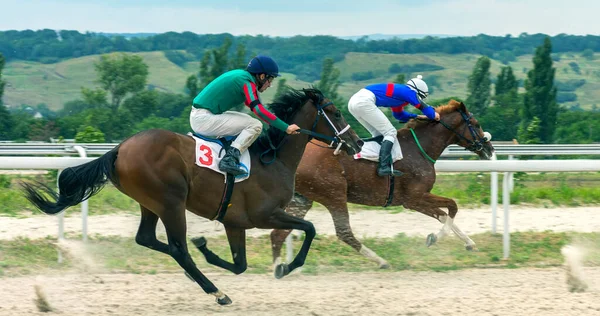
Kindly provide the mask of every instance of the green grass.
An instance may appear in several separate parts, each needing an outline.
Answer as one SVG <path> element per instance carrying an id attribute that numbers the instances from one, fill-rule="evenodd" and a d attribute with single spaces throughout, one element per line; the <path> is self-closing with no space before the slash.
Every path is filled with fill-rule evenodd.
<path id="1" fill-rule="evenodd" d="M 584 264 L 590 266 L 599 265 L 600 249 L 596 246 L 600 240 L 600 233 L 519 232 L 511 234 L 511 254 L 509 260 L 502 260 L 502 235 L 480 234 L 470 236 L 476 241 L 479 248 L 479 252 L 469 252 L 465 250 L 460 240 L 455 237 L 446 238 L 430 248 L 425 247 L 424 238 L 407 237 L 403 233 L 391 238 L 366 238 L 363 242 L 391 264 L 391 271 L 411 270 L 418 271 L 445 271 L 469 268 L 499 268 L 550 267 L 562 265 L 564 259 L 560 253 L 561 247 L 572 242 L 585 243 L 589 248 Z M 86 247 L 87 256 L 105 272 L 154 274 L 161 272 L 182 272 L 174 260 L 168 256 L 137 245 L 132 238 L 110 237 L 92 237 Z M 19 239 L 8 241 L 0 241 L 0 275 L 9 276 L 37 274 L 51 270 L 67 269 L 78 265 L 65 254 L 66 262 L 61 265 L 57 264 L 57 251 L 54 239 L 47 238 L 38 240 Z M 316 236 L 303 270 L 304 274 L 320 274 L 338 272 L 383 272 L 373 263 L 336 238 Z M 246 273 L 271 273 L 271 256 L 269 236 L 247 238 L 248 269 Z M 208 239 L 208 247 L 221 257 L 231 262 L 231 256 L 226 238 L 222 236 Z M 222 270 L 208 264 L 200 253 L 195 249 L 190 248 L 195 261 L 201 270 L 207 272 L 216 272 Z M 294 241 L 294 249 L 299 249 L 301 241 Z"/>
<path id="2" fill-rule="evenodd" d="M 515 188 L 511 195 L 511 204 L 542 207 L 580 206 L 600 204 L 600 173 L 539 173 L 535 174 L 515 173 Z M 460 208 L 473 208 L 482 207 L 490 204 L 490 173 L 467 173 L 465 174 L 438 174 L 432 193 L 454 199 Z M 18 186 L 18 181 L 31 179 L 27 177 L 19 178 L 15 176 L 2 176 L 0 180 L 0 216 L 28 216 L 41 213 L 32 206 L 24 197 Z M 123 194 L 111 185 L 107 185 L 103 190 L 89 200 L 89 209 L 90 215 L 96 215 L 116 213 L 127 213 L 138 214 L 139 206 L 135 201 Z M 360 210 L 385 210 L 380 206 L 366 206 L 354 204 L 349 204 L 349 209 L 353 211 Z M 405 212 L 404 208 L 399 206 L 384 208 L 389 212 L 396 213 Z M 49 176 L 45 178 L 35 178 L 51 185 L 56 181 Z M 498 178 L 499 190 L 501 191 L 503 173 L 499 173 Z M 69 213 L 78 211 L 77 205 Z M 315 202 L 315 207 L 322 208 L 319 204 Z M 499 201 L 503 193 L 499 192 Z"/>
<path id="3" fill-rule="evenodd" d="M 349 52 L 336 66 L 340 71 L 342 84 L 339 89 L 339 94 L 346 99 L 369 83 L 386 82 L 394 79 L 395 75 L 388 72 L 389 66 L 395 63 L 402 65 L 431 64 L 445 67 L 441 70 L 420 72 L 426 81 L 434 76 L 438 84 L 432 87 L 431 99 L 439 99 L 451 96 L 466 98 L 468 77 L 471 73 L 476 61 L 479 56 L 471 54 L 458 54 L 454 55 L 434 53 L 426 54 L 382 54 Z M 96 86 L 96 76 L 94 64 L 99 58 L 98 54 L 67 60 L 53 64 L 44 64 L 26 61 L 12 61 L 7 64 L 3 72 L 4 80 L 8 83 L 5 88 L 4 103 L 10 105 L 46 103 L 53 110 L 61 109 L 65 102 L 81 98 L 80 87 L 92 88 Z M 562 53 L 559 60 L 553 64 L 556 69 L 555 81 L 564 81 L 575 79 L 585 79 L 587 83 L 575 91 L 579 99 L 573 103 L 579 103 L 583 109 L 589 109 L 600 100 L 600 59 L 589 60 L 582 57 L 580 53 Z M 172 63 L 165 57 L 163 51 L 137 53 L 149 67 L 148 83 L 160 91 L 183 93 L 187 77 L 198 72 L 198 62 L 190 62 L 181 67 Z M 531 55 L 523 55 L 510 64 L 517 78 L 521 80 L 526 79 L 526 72 L 533 67 Z M 313 83 L 297 80 L 294 74 L 287 73 L 282 69 L 288 84 L 295 88 L 305 87 Z M 364 81 L 352 81 L 352 73 L 372 71 L 377 77 Z M 499 61 L 492 60 L 490 72 L 494 80 L 503 65 Z M 264 101 L 269 103 L 276 89 L 269 89 L 263 96 Z M 581 70 L 580 74 L 575 73 L 568 64 L 572 62 L 577 63 Z M 418 73 L 404 75 L 412 76 Z"/>

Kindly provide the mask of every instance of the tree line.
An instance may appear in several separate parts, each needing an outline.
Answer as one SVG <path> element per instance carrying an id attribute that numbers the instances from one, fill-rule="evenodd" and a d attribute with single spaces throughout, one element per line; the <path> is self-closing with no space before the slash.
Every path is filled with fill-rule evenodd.
<path id="1" fill-rule="evenodd" d="M 296 36 L 292 37 L 244 36 L 234 36 L 230 34 L 197 34 L 189 32 L 178 33 L 170 32 L 144 37 L 127 38 L 119 35 L 107 35 L 66 30 L 45 30 L 6 31 L 0 32 L 0 52 L 8 60 L 16 59 L 52 63 L 65 59 L 115 52 L 165 51 L 173 63 L 182 63 L 203 58 L 206 50 L 218 48 L 226 41 L 230 41 L 233 46 L 243 45 L 248 53 L 261 52 L 272 56 L 281 63 L 282 68 L 296 74 L 302 80 L 313 81 L 319 78 L 321 62 L 326 58 L 331 58 L 336 62 L 342 60 L 345 54 L 351 52 L 409 54 L 430 53 L 435 52 L 451 54 L 471 53 L 486 56 L 507 63 L 514 60 L 519 56 L 532 53 L 546 35 L 524 33 L 516 37 L 510 36 L 490 36 L 482 34 L 476 36 L 439 38 L 371 40 L 366 37 L 355 40 L 342 39 L 332 36 Z M 562 52 L 585 51 L 589 53 L 600 51 L 600 36 L 587 35 L 583 36 L 561 34 L 551 37 L 554 52 Z"/>
<path id="2" fill-rule="evenodd" d="M 4 106 L 0 106 L 0 140 L 38 140 L 47 141 L 50 137 L 74 138 L 80 142 L 109 142 L 121 140 L 137 132 L 152 128 L 162 128 L 181 133 L 189 132 L 189 112 L 192 99 L 211 81 L 219 75 L 229 70 L 246 67 L 247 47 L 228 38 L 217 47 L 204 50 L 197 73 L 186 80 L 186 94 L 165 93 L 154 90 L 147 85 L 148 67 L 140 56 L 128 54 L 103 54 L 95 65 L 99 88 L 93 89 L 82 87 L 80 99 L 67 102 L 62 110 L 53 113 L 43 104 L 33 108 L 26 106 L 9 110 Z M 490 58 L 482 55 L 475 63 L 468 82 L 468 95 L 465 101 L 467 107 L 480 122 L 484 129 L 491 132 L 495 140 L 507 140 L 518 139 L 520 143 L 588 143 L 600 141 L 600 132 L 595 132 L 600 113 L 566 110 L 557 103 L 557 89 L 554 79 L 555 71 L 551 54 L 555 47 L 550 37 L 545 37 L 535 51 L 532 68 L 528 71 L 523 91 L 519 91 L 519 84 L 510 66 L 504 66 L 494 81 L 490 76 Z M 340 73 L 333 58 L 325 58 L 320 62 L 317 87 L 341 109 L 346 119 L 361 136 L 367 136 L 366 132 L 347 110 L 347 102 L 338 93 Z M 6 59 L 0 53 L 0 103 L 5 83 L 1 76 Z M 283 93 L 287 87 L 284 79 L 277 79 L 276 95 Z M 399 73 L 394 82 L 402 83 L 406 82 L 405 74 Z M 443 100 L 433 100 L 428 103 L 435 106 L 447 102 L 448 98 Z M 33 112 L 43 113 L 43 118 L 33 118 Z M 399 128 L 399 122 L 392 122 Z"/>

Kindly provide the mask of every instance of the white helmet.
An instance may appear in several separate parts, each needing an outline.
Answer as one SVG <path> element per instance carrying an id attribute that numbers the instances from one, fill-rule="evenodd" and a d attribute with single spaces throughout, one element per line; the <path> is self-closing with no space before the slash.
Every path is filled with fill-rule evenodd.
<path id="1" fill-rule="evenodd" d="M 417 75 L 417 77 L 411 79 L 405 84 L 413 90 L 417 92 L 417 94 L 421 100 L 425 100 L 428 96 L 429 93 L 427 84 L 422 80 L 422 75 Z"/>

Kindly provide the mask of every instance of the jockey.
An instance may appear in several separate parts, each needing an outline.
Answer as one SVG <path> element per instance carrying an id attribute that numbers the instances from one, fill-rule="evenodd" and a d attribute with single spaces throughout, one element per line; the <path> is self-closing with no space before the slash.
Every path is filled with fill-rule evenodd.
<path id="1" fill-rule="evenodd" d="M 418 75 L 417 77 L 410 80 L 405 84 L 385 83 L 372 84 L 360 90 L 350 98 L 348 106 L 349 112 L 374 136 L 384 135 L 379 155 L 379 165 L 377 170 L 378 176 L 399 176 L 403 174 L 399 171 L 393 169 L 393 161 L 391 153 L 394 142 L 397 142 L 397 131 L 382 111 L 376 107 L 390 107 L 394 117 L 401 122 L 405 122 L 412 118 L 428 118 L 432 120 L 439 120 L 439 115 L 434 108 L 422 102 L 428 97 L 428 85 L 422 80 L 422 76 Z M 404 111 L 404 108 L 408 103 L 419 109 L 425 115 L 417 115 Z"/>
<path id="2" fill-rule="evenodd" d="M 240 167 L 239 162 L 241 155 L 258 137 L 262 130 L 262 123 L 249 115 L 241 112 L 231 111 L 231 109 L 243 103 L 260 119 L 270 125 L 289 134 L 298 134 L 299 127 L 295 124 L 288 125 L 265 108 L 258 97 L 258 92 L 263 92 L 270 87 L 274 78 L 280 76 L 277 65 L 271 57 L 258 55 L 250 61 L 245 70 L 241 69 L 229 71 L 219 76 L 204 88 L 193 100 L 193 105 L 190 115 L 190 123 L 193 131 L 204 136 L 217 138 L 238 135 L 219 164 L 219 170 L 238 176 L 246 173 L 245 169 Z"/>

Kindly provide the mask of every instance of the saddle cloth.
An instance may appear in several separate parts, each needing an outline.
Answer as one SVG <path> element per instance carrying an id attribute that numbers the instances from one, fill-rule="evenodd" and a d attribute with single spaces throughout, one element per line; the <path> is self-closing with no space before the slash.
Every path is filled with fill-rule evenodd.
<path id="1" fill-rule="evenodd" d="M 364 159 L 377 162 L 379 161 L 379 154 L 381 145 L 378 141 L 372 140 L 374 141 L 365 141 L 362 147 L 361 152 L 353 155 L 354 159 Z M 393 158 L 393 162 L 403 159 L 402 151 L 397 140 L 393 145 L 391 154 Z"/>
<path id="2" fill-rule="evenodd" d="M 191 135 L 196 141 L 195 151 L 196 155 L 195 164 L 201 167 L 208 168 L 223 175 L 226 180 L 226 173 L 220 170 L 218 166 L 222 158 L 225 154 L 225 150 L 219 141 L 220 140 L 209 141 L 198 137 L 194 135 Z M 242 168 L 246 169 L 247 174 L 240 175 L 235 177 L 235 183 L 240 182 L 248 178 L 250 174 L 251 162 L 249 151 L 247 149 L 242 155 L 240 159 L 240 164 Z"/>

